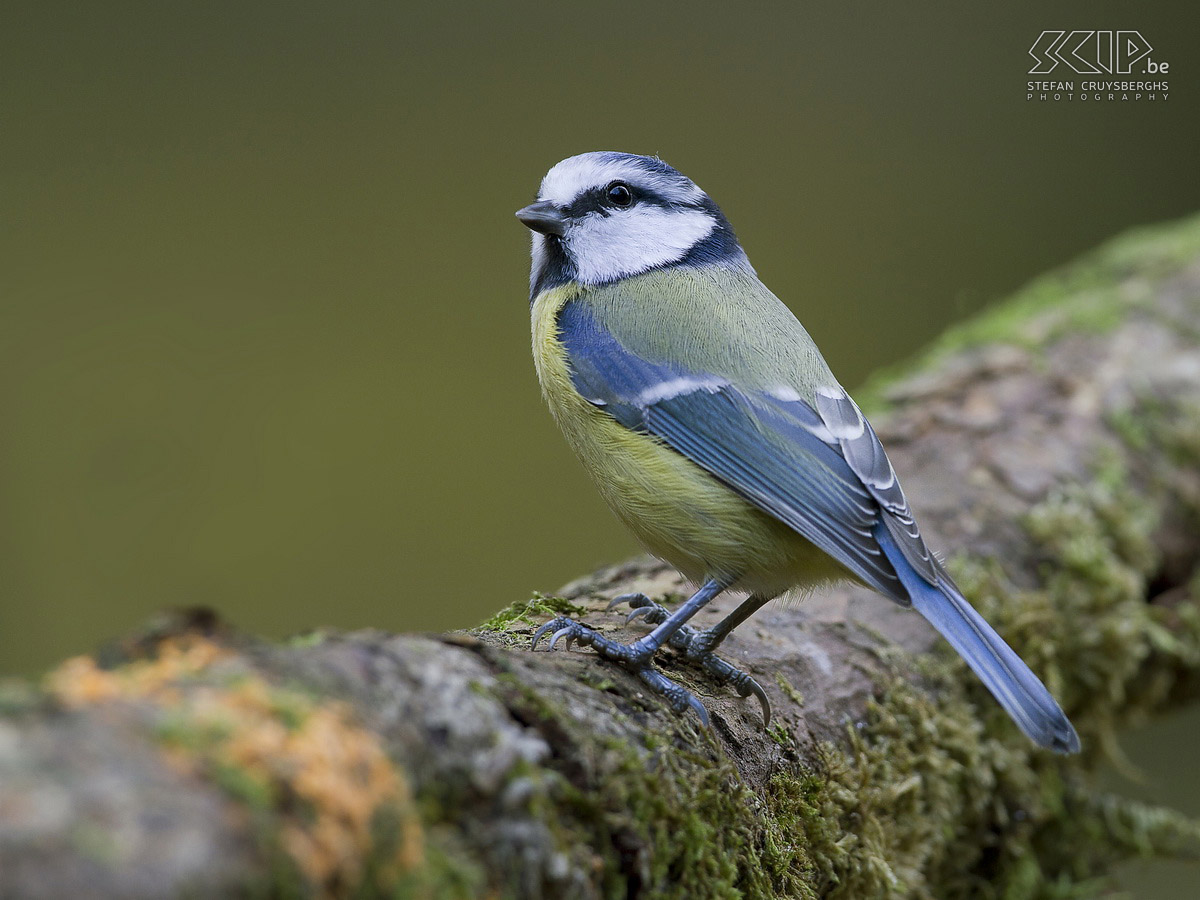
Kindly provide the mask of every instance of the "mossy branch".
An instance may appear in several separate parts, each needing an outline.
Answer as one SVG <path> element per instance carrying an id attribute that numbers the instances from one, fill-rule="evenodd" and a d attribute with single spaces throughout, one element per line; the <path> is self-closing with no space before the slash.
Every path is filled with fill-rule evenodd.
<path id="1" fill-rule="evenodd" d="M 34 897 L 288 896 L 465 898 L 472 897 L 1071 897 L 1095 895 L 1115 861 L 1135 854 L 1197 858 L 1200 826 L 1178 814 L 1099 794 L 1089 775 L 1106 756 L 1116 756 L 1117 729 L 1200 698 L 1200 218 L 1132 233 L 1032 285 L 1008 303 L 944 336 L 923 358 L 868 385 L 869 407 L 932 545 L 953 550 L 948 562 L 961 586 L 1062 700 L 1084 741 L 1085 753 L 1068 759 L 1034 750 L 923 621 L 866 591 L 845 588 L 764 609 L 727 642 L 727 653 L 768 688 L 777 718 L 763 730 L 755 704 L 730 695 L 670 651 L 660 664 L 704 700 L 715 725 L 708 733 L 640 691 L 640 682 L 586 652 L 531 654 L 527 643 L 535 625 L 563 611 L 620 633 L 602 607 L 612 595 L 636 589 L 661 598 L 687 590 L 669 569 L 646 559 L 596 573 L 551 596 L 514 604 L 471 633 L 429 636 L 320 632 L 279 645 L 234 632 L 203 613 L 170 618 L 91 657 L 66 661 L 38 685 L 13 680 L 0 686 L 0 895 Z M 705 622 L 726 613 L 735 598 L 716 602 Z"/>

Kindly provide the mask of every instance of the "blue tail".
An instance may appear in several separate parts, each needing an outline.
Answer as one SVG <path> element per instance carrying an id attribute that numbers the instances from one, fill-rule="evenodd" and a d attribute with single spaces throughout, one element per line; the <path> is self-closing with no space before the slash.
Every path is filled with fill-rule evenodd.
<path id="1" fill-rule="evenodd" d="M 931 585 L 920 576 L 905 559 L 881 522 L 875 529 L 875 537 L 909 594 L 914 608 L 924 616 L 964 659 L 1018 726 L 1034 743 L 1061 753 L 1074 753 L 1080 750 L 1079 739 L 1071 723 L 1041 681 L 970 604 L 947 576 L 940 577 L 937 586 Z"/>

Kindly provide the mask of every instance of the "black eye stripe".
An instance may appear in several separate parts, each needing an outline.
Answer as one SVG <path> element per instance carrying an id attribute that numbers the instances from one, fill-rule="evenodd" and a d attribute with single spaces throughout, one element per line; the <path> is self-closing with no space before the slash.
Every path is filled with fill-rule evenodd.
<path id="1" fill-rule="evenodd" d="M 563 209 L 570 218 L 579 219 L 591 213 L 597 213 L 607 216 L 622 208 L 614 205 L 607 197 L 607 193 L 613 182 L 609 184 L 590 189 L 584 192 Z M 686 208 L 699 209 L 707 209 L 712 203 L 685 203 L 669 200 L 664 196 L 656 192 L 629 182 L 619 182 L 628 187 L 633 196 L 635 206 L 654 206 L 669 210 Z"/>

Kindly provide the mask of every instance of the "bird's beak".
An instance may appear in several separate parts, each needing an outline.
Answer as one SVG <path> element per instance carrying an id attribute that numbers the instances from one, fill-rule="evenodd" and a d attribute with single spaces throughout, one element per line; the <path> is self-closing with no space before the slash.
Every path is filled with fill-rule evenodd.
<path id="1" fill-rule="evenodd" d="M 543 200 L 534 203 L 517 211 L 515 215 L 523 224 L 532 230 L 543 234 L 561 236 L 565 233 L 566 218 L 562 211 L 551 201 Z"/>

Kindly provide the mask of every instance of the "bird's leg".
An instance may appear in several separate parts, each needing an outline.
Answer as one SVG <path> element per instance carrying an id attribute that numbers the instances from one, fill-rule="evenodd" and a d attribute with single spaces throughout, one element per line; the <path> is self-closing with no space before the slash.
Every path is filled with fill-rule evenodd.
<path id="1" fill-rule="evenodd" d="M 551 650 L 560 638 L 565 639 L 567 647 L 574 642 L 593 647 L 599 655 L 623 666 L 638 676 L 654 691 L 664 696 L 677 713 L 691 707 L 704 724 L 708 726 L 708 715 L 702 704 L 689 692 L 665 677 L 651 666 L 651 658 L 664 644 L 672 640 L 691 618 L 726 587 L 726 582 L 711 579 L 677 609 L 658 621 L 651 632 L 630 644 L 621 644 L 599 634 L 589 627 L 568 617 L 558 617 L 540 627 L 534 634 L 532 644 L 534 649 L 545 634 L 553 632 L 549 646 Z"/>
<path id="2" fill-rule="evenodd" d="M 712 628 L 702 631 L 687 625 L 682 626 L 670 639 L 670 644 L 690 659 L 698 663 L 721 684 L 731 684 L 742 698 L 753 694 L 758 700 L 763 712 L 764 725 L 769 724 L 771 712 L 769 701 L 763 688 L 756 680 L 713 652 L 731 632 L 768 602 L 769 598 L 752 595 L 724 619 Z M 642 594 L 626 594 L 615 598 L 609 605 L 609 609 L 625 601 L 634 607 L 627 617 L 627 622 L 641 615 L 651 624 L 665 621 L 669 614 L 666 609 Z"/>

